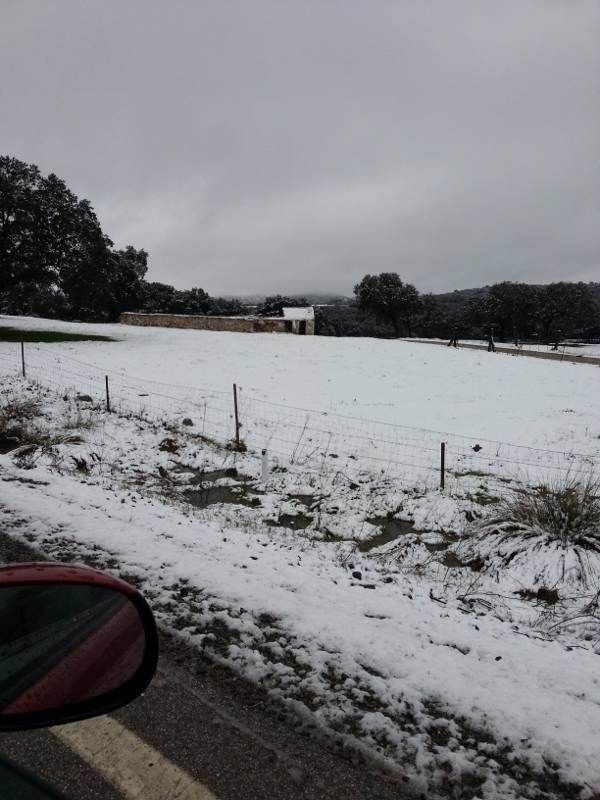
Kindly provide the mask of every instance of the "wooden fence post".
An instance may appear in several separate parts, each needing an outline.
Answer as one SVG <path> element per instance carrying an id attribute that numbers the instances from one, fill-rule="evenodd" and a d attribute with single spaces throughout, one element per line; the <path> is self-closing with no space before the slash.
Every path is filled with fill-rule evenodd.
<path id="1" fill-rule="evenodd" d="M 234 406 L 235 420 L 235 434 L 236 448 L 239 452 L 240 446 L 240 429 L 238 407 L 237 386 L 234 382 L 233 387 Z"/>
<path id="2" fill-rule="evenodd" d="M 22 377 L 24 378 L 26 377 L 25 358 L 24 345 L 24 341 L 21 341 L 21 350 L 22 372 Z"/>
<path id="3" fill-rule="evenodd" d="M 440 458 L 440 489 L 443 491 L 445 487 L 445 453 L 446 443 L 441 441 Z"/>
<path id="4" fill-rule="evenodd" d="M 111 412 L 110 404 L 109 383 L 108 377 L 106 374 L 105 378 L 106 400 L 106 406 L 107 412 Z"/>

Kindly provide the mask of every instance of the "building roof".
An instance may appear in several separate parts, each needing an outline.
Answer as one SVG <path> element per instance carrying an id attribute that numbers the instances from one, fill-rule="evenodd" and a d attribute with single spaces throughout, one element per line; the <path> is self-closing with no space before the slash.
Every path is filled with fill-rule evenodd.
<path id="1" fill-rule="evenodd" d="M 314 320 L 314 310 L 312 306 L 310 307 L 291 307 L 293 308 L 284 307 L 282 310 L 284 318 L 290 320 Z"/>

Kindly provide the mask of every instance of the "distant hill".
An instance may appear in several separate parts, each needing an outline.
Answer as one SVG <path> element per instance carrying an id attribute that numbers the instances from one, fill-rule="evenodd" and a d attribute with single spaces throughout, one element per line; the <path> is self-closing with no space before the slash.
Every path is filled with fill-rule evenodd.
<path id="1" fill-rule="evenodd" d="M 459 312 L 465 308 L 468 304 L 485 296 L 489 291 L 489 286 L 484 287 L 455 290 L 451 292 L 439 293 L 433 293 L 430 295 L 443 310 L 450 314 L 454 314 Z"/>
<path id="2" fill-rule="evenodd" d="M 491 287 L 487 285 L 482 287 L 459 289 L 450 292 L 434 293 L 429 294 L 448 312 L 457 312 L 464 308 L 472 301 L 485 296 Z M 300 294 L 289 294 L 290 298 L 303 297 L 312 305 L 334 305 L 338 306 L 351 305 L 353 301 L 353 296 L 345 296 L 341 294 L 336 294 L 312 292 L 308 292 Z M 264 295 L 254 294 L 256 295 L 236 295 L 226 296 L 226 299 L 235 299 L 247 305 L 261 305 L 265 299 Z M 593 294 L 596 301 L 600 304 L 600 282 L 588 282 L 588 286 Z M 544 284 L 535 284 L 540 287 Z"/>
<path id="3" fill-rule="evenodd" d="M 352 298 L 340 294 L 320 293 L 314 293 L 308 292 L 306 293 L 300 293 L 286 294 L 286 296 L 293 298 L 305 298 L 309 303 L 314 305 L 321 304 L 344 304 L 350 302 Z M 223 299 L 235 299 L 245 304 L 258 305 L 263 303 L 266 299 L 266 295 L 258 294 L 250 295 L 225 295 Z M 277 294 L 274 291 L 273 295 Z"/>
<path id="4" fill-rule="evenodd" d="M 459 312 L 467 306 L 471 301 L 479 299 L 483 297 L 489 292 L 490 286 L 487 285 L 483 287 L 455 290 L 451 292 L 432 294 L 431 295 L 444 311 L 451 313 Z M 596 302 L 600 304 L 600 282 L 588 282 L 587 285 L 593 295 Z M 539 288 L 547 284 L 531 284 Z"/>
<path id="5" fill-rule="evenodd" d="M 309 292 L 307 293 L 287 294 L 286 296 L 294 299 L 303 298 L 311 305 L 346 305 L 352 302 L 352 298 L 344 296 L 340 294 L 320 293 L 313 293 Z M 257 294 L 250 295 L 226 295 L 222 297 L 227 300 L 236 300 L 247 306 L 257 306 L 262 305 L 265 301 L 267 295 Z"/>

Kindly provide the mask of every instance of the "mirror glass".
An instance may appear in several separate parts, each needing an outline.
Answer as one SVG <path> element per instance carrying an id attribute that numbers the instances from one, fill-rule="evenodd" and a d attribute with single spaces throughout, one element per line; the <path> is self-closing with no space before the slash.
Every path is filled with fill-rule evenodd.
<path id="1" fill-rule="evenodd" d="M 0 587 L 0 715 L 40 712 L 94 698 L 117 688 L 134 676 L 142 664 L 145 648 L 145 629 L 137 609 L 125 595 L 112 589 L 90 585 L 38 584 Z"/>

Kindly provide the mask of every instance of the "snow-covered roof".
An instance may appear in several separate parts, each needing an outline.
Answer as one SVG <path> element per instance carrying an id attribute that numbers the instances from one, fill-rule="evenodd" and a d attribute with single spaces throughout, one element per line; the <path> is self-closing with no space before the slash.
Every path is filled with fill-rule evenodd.
<path id="1" fill-rule="evenodd" d="M 290 308 L 286 307 L 282 308 L 284 318 L 291 320 L 310 320 L 314 319 L 314 311 L 312 306 L 310 307 L 294 307 Z"/>

